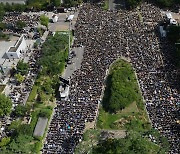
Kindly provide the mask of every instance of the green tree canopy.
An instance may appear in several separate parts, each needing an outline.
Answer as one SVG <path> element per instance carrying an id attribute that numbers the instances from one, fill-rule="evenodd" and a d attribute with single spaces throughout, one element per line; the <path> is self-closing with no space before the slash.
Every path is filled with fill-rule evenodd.
<path id="1" fill-rule="evenodd" d="M 128 8 L 134 8 L 143 0 L 126 0 L 126 4 Z"/>
<path id="2" fill-rule="evenodd" d="M 40 64 L 41 64 L 43 68 L 43 72 L 45 72 L 50 75 L 60 74 L 63 71 L 64 67 L 65 60 L 67 57 L 67 50 L 66 50 L 68 43 L 68 35 L 64 34 L 57 34 L 53 37 L 49 37 L 45 43 L 43 44 L 42 51 L 42 56 L 40 60 Z"/>
<path id="3" fill-rule="evenodd" d="M 18 73 L 20 73 L 22 75 L 26 75 L 28 71 L 29 67 L 29 65 L 28 64 L 23 62 L 23 60 L 20 60 L 18 63 L 16 68 Z"/>
<path id="4" fill-rule="evenodd" d="M 48 28 L 49 18 L 47 16 L 43 15 L 40 16 L 40 21 L 41 25 L 43 25 L 47 28 Z"/>
<path id="5" fill-rule="evenodd" d="M 134 132 L 130 132 L 130 133 L 126 138 L 122 139 L 108 139 L 99 143 L 98 145 L 93 148 L 92 153 L 93 154 L 135 154 L 133 153 L 140 154 L 148 154 L 153 153 L 155 154 L 160 153 L 164 153 L 164 151 L 158 146 L 152 142 L 148 140 L 149 139 L 143 137 L 138 133 Z"/>
<path id="6" fill-rule="evenodd" d="M 19 29 L 23 29 L 26 25 L 26 23 L 20 20 L 19 19 L 16 23 L 16 27 Z"/>
<path id="7" fill-rule="evenodd" d="M 12 103 L 10 99 L 3 94 L 0 94 L 0 116 L 8 115 L 11 111 L 12 107 Z"/>
<path id="8" fill-rule="evenodd" d="M 3 4 L 0 4 L 0 20 L 1 22 L 5 13 L 4 6 Z"/>
<path id="9" fill-rule="evenodd" d="M 51 0 L 52 5 L 56 7 L 60 6 L 61 5 L 61 1 L 59 0 Z"/>
<path id="10" fill-rule="evenodd" d="M 19 117 L 21 117 L 25 116 L 28 110 L 28 107 L 24 105 L 19 105 L 15 107 L 15 109 L 14 114 Z"/>
<path id="11" fill-rule="evenodd" d="M 2 30 L 6 28 L 6 24 L 1 22 L 0 23 L 0 30 Z"/>
<path id="12" fill-rule="evenodd" d="M 5 137 L 3 138 L 2 138 L 0 143 L 0 147 L 5 146 L 10 143 L 10 137 Z"/>
<path id="13" fill-rule="evenodd" d="M 39 116 L 42 117 L 50 118 L 51 114 L 52 114 L 52 110 L 47 108 L 40 110 Z"/>
<path id="14" fill-rule="evenodd" d="M 105 94 L 103 100 L 103 107 L 107 110 L 111 112 L 115 112 L 119 110 L 123 109 L 129 105 L 134 101 L 138 101 L 137 96 L 138 91 L 137 86 L 136 80 L 133 69 L 132 69 L 131 65 L 126 62 L 122 60 L 119 60 L 121 61 L 115 63 L 115 64 L 111 71 L 110 69 L 110 74 L 108 78 L 107 79 L 107 86 L 105 92 Z M 107 97 L 108 94 L 108 98 L 104 98 Z"/>
<path id="15" fill-rule="evenodd" d="M 23 77 L 20 73 L 16 73 L 18 74 L 15 74 L 15 77 L 18 83 L 22 83 L 24 80 L 24 75 Z"/>

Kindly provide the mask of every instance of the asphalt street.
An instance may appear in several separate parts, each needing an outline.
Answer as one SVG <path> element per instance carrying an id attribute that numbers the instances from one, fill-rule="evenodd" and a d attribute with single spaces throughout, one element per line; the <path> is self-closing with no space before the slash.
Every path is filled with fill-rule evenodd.
<path id="1" fill-rule="evenodd" d="M 79 47 L 77 48 L 73 48 L 72 51 L 74 51 L 76 55 L 73 59 L 72 57 L 72 64 L 68 64 L 62 76 L 66 79 L 67 79 L 72 76 L 73 72 L 81 67 L 81 63 L 83 58 L 84 48 L 85 47 Z"/>

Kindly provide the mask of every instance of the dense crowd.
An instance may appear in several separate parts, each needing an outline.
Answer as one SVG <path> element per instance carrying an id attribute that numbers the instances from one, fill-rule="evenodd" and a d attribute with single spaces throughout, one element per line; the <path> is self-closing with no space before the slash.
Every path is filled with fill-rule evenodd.
<path id="1" fill-rule="evenodd" d="M 7 25 L 7 29 L 4 30 L 4 32 L 8 32 L 23 33 L 27 33 L 27 31 L 23 29 L 19 31 L 19 29 L 17 32 L 17 21 L 21 21 L 21 22 L 25 23 L 25 27 L 32 28 L 39 26 L 38 25 L 39 20 L 40 16 L 37 14 L 25 14 L 13 12 L 8 12 L 10 13 L 6 13 L 3 18 L 3 21 L 1 21 Z"/>
<path id="2" fill-rule="evenodd" d="M 32 89 L 32 87 L 33 85 L 38 72 L 39 67 L 37 63 L 36 62 L 37 60 L 40 56 L 40 50 L 27 50 L 27 53 L 29 56 L 28 60 L 29 68 L 28 74 L 26 76 L 23 82 L 19 84 L 17 82 L 15 78 L 13 77 L 10 78 L 9 83 L 9 96 L 13 104 L 13 108 L 14 110 L 17 105 L 25 105 L 26 102 Z M 9 124 L 16 119 L 13 114 L 11 116 L 3 117 L 0 118 L 1 124 L 1 129 L 2 129 L 0 133 L 0 138 L 6 137 L 8 135 L 9 131 L 6 129 Z"/>
<path id="3" fill-rule="evenodd" d="M 177 114 L 178 108 L 176 105 L 180 100 L 180 95 L 176 88 L 178 87 L 170 81 L 176 81 L 176 77 L 179 72 L 171 65 L 169 52 L 172 52 L 172 47 L 167 43 L 166 39 L 160 39 L 155 30 L 158 28 L 158 22 L 164 20 L 160 12 L 160 9 L 150 4 L 143 3 L 138 10 L 130 11 L 104 11 L 95 5 L 85 4 L 81 7 L 76 25 L 74 47 L 85 46 L 82 64 L 80 69 L 76 70 L 71 78 L 71 85 L 69 97 L 69 100 L 65 101 L 57 101 L 57 106 L 49 128 L 47 137 L 43 149 L 43 153 L 60 153 L 62 154 L 73 153 L 76 146 L 82 139 L 83 130 L 84 130 L 86 122 L 91 122 L 95 120 L 98 110 L 98 106 L 100 102 L 105 78 L 110 65 L 118 58 L 123 57 L 130 58 L 133 67 L 137 75 L 140 87 L 144 98 L 147 111 L 153 127 L 161 132 L 161 134 L 167 137 L 171 146 L 170 153 L 175 154 L 180 152 L 179 132 L 176 128 Z"/>

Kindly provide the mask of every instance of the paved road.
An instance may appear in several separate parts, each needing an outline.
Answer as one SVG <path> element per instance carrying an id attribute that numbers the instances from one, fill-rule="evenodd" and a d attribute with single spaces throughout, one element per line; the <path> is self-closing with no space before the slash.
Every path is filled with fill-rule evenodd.
<path id="1" fill-rule="evenodd" d="M 73 63 L 69 65 L 68 64 L 66 68 L 65 71 L 62 76 L 66 79 L 68 79 L 71 75 L 72 77 L 73 72 L 81 67 L 81 63 L 83 58 L 84 48 L 85 47 L 80 47 L 76 48 L 73 48 L 72 51 L 75 51 L 76 57 L 75 56 L 72 60 Z"/>
<path id="2" fill-rule="evenodd" d="M 49 23 L 49 30 L 53 32 L 60 31 L 67 31 L 69 28 L 69 22 L 65 22 L 65 21 L 68 15 L 69 16 L 70 14 L 74 14 L 74 17 L 72 21 L 72 25 L 71 28 L 74 28 L 74 26 L 76 22 L 78 15 L 79 11 L 76 11 L 75 14 L 72 10 L 72 12 L 65 13 L 61 13 L 57 14 L 58 18 L 58 22 L 56 23 Z"/>
<path id="3" fill-rule="evenodd" d="M 115 0 L 109 0 L 109 10 L 114 10 L 114 3 L 113 5 L 114 1 Z"/>
<path id="4" fill-rule="evenodd" d="M 120 0 L 122 1 L 116 0 L 109 0 L 109 10 L 119 10 L 121 7 L 121 9 L 125 8 L 125 0 Z"/>

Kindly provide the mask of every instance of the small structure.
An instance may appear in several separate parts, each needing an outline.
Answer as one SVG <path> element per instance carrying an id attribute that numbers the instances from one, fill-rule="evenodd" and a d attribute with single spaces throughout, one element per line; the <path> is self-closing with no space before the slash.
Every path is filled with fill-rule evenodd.
<path id="1" fill-rule="evenodd" d="M 28 0 L 0 0 L 0 3 L 7 4 L 5 3 L 14 4 L 26 4 L 26 1 Z"/>
<path id="2" fill-rule="evenodd" d="M 12 67 L 15 67 L 20 58 L 22 52 L 23 53 L 27 48 L 27 46 L 26 41 L 24 37 L 24 35 L 19 36 L 21 37 L 14 37 L 9 41 L 0 41 L 0 68 L 3 73 L 5 73 L 9 71 Z"/>
<path id="3" fill-rule="evenodd" d="M 16 42 L 14 46 L 10 46 L 8 50 L 4 55 L 4 57 L 6 57 L 8 59 L 19 59 L 22 52 L 25 51 L 26 47 L 27 48 L 26 42 L 24 38 L 24 35 L 21 35 L 21 36 L 17 42 Z"/>
<path id="4" fill-rule="evenodd" d="M 173 25 L 177 25 L 177 21 L 176 20 L 172 18 L 171 20 L 170 18 L 170 24 Z"/>
<path id="5" fill-rule="evenodd" d="M 62 99 L 66 99 L 68 97 L 69 93 L 69 85 L 65 84 L 66 83 L 61 83 L 59 87 L 60 97 Z"/>
<path id="6" fill-rule="evenodd" d="M 69 15 L 67 19 L 67 21 L 72 21 L 74 17 L 74 15 Z"/>
<path id="7" fill-rule="evenodd" d="M 177 21 L 175 20 L 170 12 L 168 12 L 167 14 L 166 12 L 166 17 L 171 25 L 177 25 Z"/>
<path id="8" fill-rule="evenodd" d="M 165 14 L 167 15 L 166 16 L 168 20 L 172 19 L 173 18 L 171 13 L 169 12 Z"/>
<path id="9" fill-rule="evenodd" d="M 167 34 L 166 31 L 165 31 L 163 26 L 159 26 L 159 28 L 160 34 L 162 38 L 167 36 L 165 35 Z"/>
<path id="10" fill-rule="evenodd" d="M 38 121 L 35 128 L 33 135 L 34 136 L 38 137 L 42 137 L 44 133 L 48 120 L 48 118 L 40 117 L 39 116 Z"/>
<path id="11" fill-rule="evenodd" d="M 52 17 L 53 24 L 54 22 L 55 24 L 58 20 L 58 16 L 54 14 Z"/>

